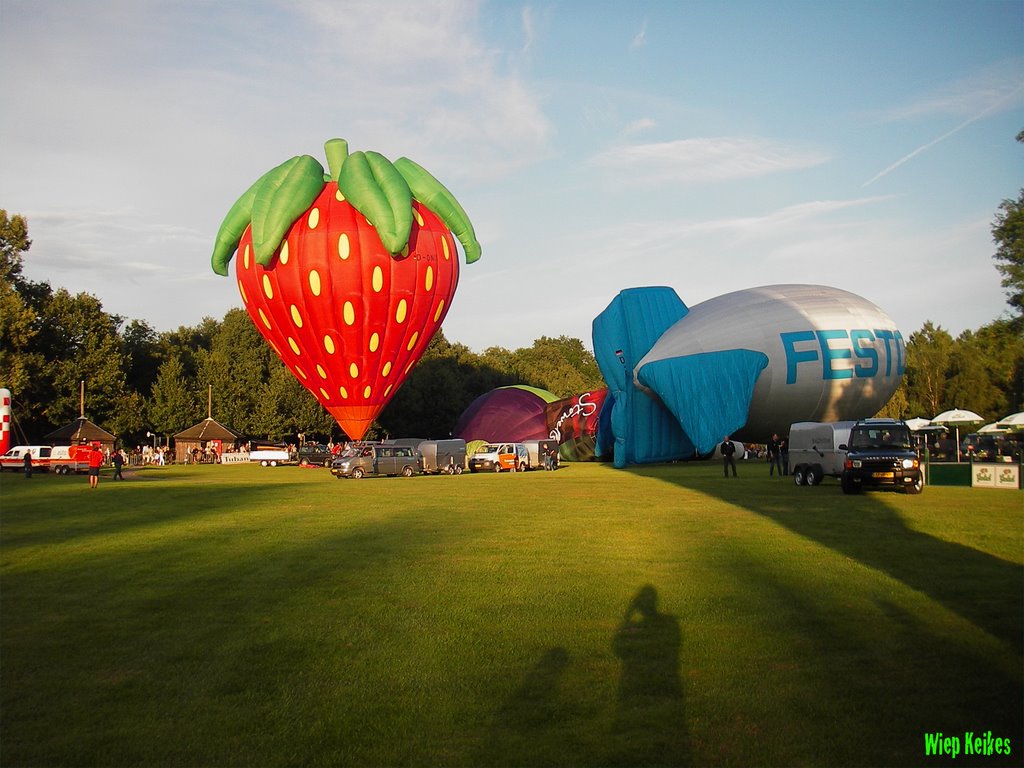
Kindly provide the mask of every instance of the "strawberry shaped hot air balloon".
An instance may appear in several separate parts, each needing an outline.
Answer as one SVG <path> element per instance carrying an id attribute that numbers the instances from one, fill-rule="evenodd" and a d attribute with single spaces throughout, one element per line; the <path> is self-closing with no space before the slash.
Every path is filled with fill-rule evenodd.
<path id="1" fill-rule="evenodd" d="M 288 368 L 334 417 L 351 439 L 361 439 L 374 419 L 394 395 L 443 321 L 457 286 L 459 269 L 454 233 L 464 247 L 467 264 L 478 260 L 481 249 L 467 215 L 453 195 L 425 169 L 404 157 L 393 163 L 377 152 L 348 152 L 347 142 L 335 138 L 325 145 L 329 173 L 310 155 L 294 157 L 259 178 L 231 208 L 219 230 L 212 258 L 213 271 L 227 276 L 229 262 L 237 250 L 236 277 L 243 302 L 253 322 Z"/>

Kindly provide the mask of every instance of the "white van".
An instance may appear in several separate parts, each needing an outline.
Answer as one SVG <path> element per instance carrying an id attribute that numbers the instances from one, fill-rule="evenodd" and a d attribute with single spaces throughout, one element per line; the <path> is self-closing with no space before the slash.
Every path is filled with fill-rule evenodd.
<path id="1" fill-rule="evenodd" d="M 498 442 L 485 444 L 478 448 L 469 461 L 470 472 L 487 471 L 500 472 L 504 470 L 513 471 L 525 471 L 529 466 L 529 454 L 525 445 L 521 443 L 502 443 Z"/>
<path id="2" fill-rule="evenodd" d="M 52 446 L 30 445 L 13 446 L 0 457 L 0 471 L 10 469 L 18 472 L 24 468 L 24 457 L 26 452 L 31 454 L 33 470 L 39 471 L 49 469 Z"/>

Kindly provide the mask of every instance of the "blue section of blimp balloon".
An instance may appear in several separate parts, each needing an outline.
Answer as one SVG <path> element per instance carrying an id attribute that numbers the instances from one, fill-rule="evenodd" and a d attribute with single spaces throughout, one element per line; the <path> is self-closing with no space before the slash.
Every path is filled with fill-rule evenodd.
<path id="1" fill-rule="evenodd" d="M 650 362 L 637 372 L 639 381 L 656 393 L 675 418 L 692 443 L 696 454 L 708 454 L 721 442 L 746 423 L 748 409 L 758 375 L 768 364 L 768 357 L 760 352 L 739 349 L 673 358 Z"/>
<path id="2" fill-rule="evenodd" d="M 622 291 L 593 322 L 594 355 L 610 390 L 597 435 L 598 456 L 612 454 L 616 466 L 681 459 L 710 452 L 728 435 L 763 443 L 774 432 L 784 434 L 791 422 L 848 420 L 874 415 L 894 392 L 905 369 L 905 342 L 886 314 L 867 300 L 845 291 L 823 286 L 781 285 L 737 291 L 688 308 L 670 287 L 634 288 Z"/>
<path id="3" fill-rule="evenodd" d="M 634 386 L 634 369 L 637 363 L 663 334 L 687 313 L 687 308 L 670 287 L 629 289 L 622 291 L 593 322 L 593 335 L 596 361 L 609 388 L 609 396 L 599 426 L 598 447 L 602 452 L 608 447 L 612 448 L 615 466 L 622 467 L 628 464 L 666 461 L 693 454 L 694 448 L 679 424 L 662 405 Z"/>

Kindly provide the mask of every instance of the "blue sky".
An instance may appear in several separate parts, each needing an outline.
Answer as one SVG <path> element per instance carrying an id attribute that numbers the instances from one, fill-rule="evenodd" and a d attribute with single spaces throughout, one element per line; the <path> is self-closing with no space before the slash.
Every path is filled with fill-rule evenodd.
<path id="1" fill-rule="evenodd" d="M 818 283 L 851 290 L 880 305 L 908 336 L 929 319 L 955 334 L 989 323 L 1007 308 L 992 257 L 991 223 L 1001 199 L 1015 197 L 1024 182 L 1024 147 L 1013 140 L 1024 127 L 1024 2 L 545 2 L 256 0 L 231 2 L 0 0 L 0 71 L 5 72 L 5 109 L 0 112 L 0 207 L 28 216 L 33 245 L 25 263 L 28 277 L 99 296 L 107 310 L 167 330 L 242 306 L 233 281 L 213 275 L 208 263 L 216 230 L 232 202 L 262 173 L 297 153 L 323 158 L 323 141 L 342 136 L 353 147 L 416 159 L 453 190 L 471 217 L 484 250 L 482 260 L 466 267 L 444 328 L 446 336 L 474 348 L 527 346 L 538 336 L 568 334 L 590 343 L 591 321 L 623 287 L 669 284 L 688 306 L 734 290 L 776 283 Z"/>

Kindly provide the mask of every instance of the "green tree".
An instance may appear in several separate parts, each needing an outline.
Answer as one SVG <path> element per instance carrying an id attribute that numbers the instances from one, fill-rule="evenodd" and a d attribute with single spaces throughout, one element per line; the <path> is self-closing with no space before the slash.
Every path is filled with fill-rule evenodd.
<path id="1" fill-rule="evenodd" d="M 997 262 L 996 268 L 1002 276 L 1001 285 L 1007 289 L 1008 304 L 1017 311 L 1017 317 L 1024 317 L 1024 189 L 1021 189 L 1016 200 L 1006 198 L 1000 206 L 992 226 L 992 237 L 998 248 L 993 257 Z M 1017 142 L 1024 142 L 1024 130 L 1016 136 Z"/>
<path id="2" fill-rule="evenodd" d="M 0 279 L 16 285 L 22 280 L 22 264 L 25 253 L 30 249 L 31 241 L 28 236 L 28 224 L 26 219 L 20 215 L 9 216 L 6 210 L 0 209 Z"/>
<path id="3" fill-rule="evenodd" d="M 172 435 L 185 429 L 198 421 L 197 415 L 199 411 L 197 400 L 195 383 L 187 378 L 181 361 L 176 355 L 166 359 L 160 366 L 151 391 L 147 412 L 152 431 L 159 434 Z"/>
<path id="4" fill-rule="evenodd" d="M 946 378 L 954 343 L 949 333 L 939 326 L 935 326 L 931 321 L 927 321 L 919 332 L 912 333 L 907 342 L 906 393 L 910 412 L 930 418 L 941 412 L 945 406 Z"/>

